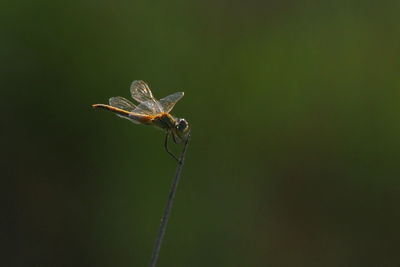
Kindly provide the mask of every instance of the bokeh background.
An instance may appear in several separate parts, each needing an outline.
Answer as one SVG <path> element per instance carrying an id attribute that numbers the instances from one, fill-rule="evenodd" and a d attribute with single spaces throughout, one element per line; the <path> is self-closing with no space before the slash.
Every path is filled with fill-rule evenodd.
<path id="1" fill-rule="evenodd" d="M 192 137 L 182 178 L 159 260 L 160 266 L 400 266 L 400 184 L 399 153 L 400 147 L 399 2 L 387 1 L 101 1 L 6 0 L 1 3 L 1 153 L 3 185 L 1 217 L 1 266 L 147 266 L 176 164 L 163 150 L 163 133 L 150 127 L 137 126 L 110 113 L 91 109 L 91 103 L 106 103 L 109 97 L 118 95 L 128 97 L 131 80 L 142 79 L 149 83 L 158 98 L 182 90 L 187 94 L 174 108 L 173 114 L 187 119 L 192 127 Z"/>

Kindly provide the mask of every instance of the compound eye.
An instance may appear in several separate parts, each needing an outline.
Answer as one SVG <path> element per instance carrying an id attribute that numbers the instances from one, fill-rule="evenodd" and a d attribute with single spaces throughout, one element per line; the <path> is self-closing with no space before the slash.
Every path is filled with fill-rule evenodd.
<path id="1" fill-rule="evenodd" d="M 177 128 L 180 132 L 181 131 L 185 130 L 188 126 L 188 124 L 186 120 L 184 119 L 180 119 L 178 122 Z"/>

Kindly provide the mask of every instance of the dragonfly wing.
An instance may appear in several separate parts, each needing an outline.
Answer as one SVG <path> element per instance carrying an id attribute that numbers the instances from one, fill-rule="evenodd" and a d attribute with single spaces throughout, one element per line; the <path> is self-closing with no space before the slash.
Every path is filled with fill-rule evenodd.
<path id="1" fill-rule="evenodd" d="M 158 101 L 150 100 L 141 103 L 135 108 L 134 112 L 148 115 L 155 115 L 163 112 L 163 109 L 161 105 Z"/>
<path id="2" fill-rule="evenodd" d="M 176 103 L 184 96 L 184 92 L 178 92 L 173 94 L 172 94 L 164 98 L 159 101 L 163 108 L 164 112 L 169 113 L 173 108 Z"/>
<path id="3" fill-rule="evenodd" d="M 144 114 L 153 115 L 163 112 L 163 109 L 161 104 L 156 100 L 152 94 L 151 90 L 145 82 L 140 80 L 137 80 L 132 82 L 130 89 L 131 93 L 133 99 L 140 103 L 136 109 L 135 108 L 135 112 L 144 113 Z"/>
<path id="4" fill-rule="evenodd" d="M 131 112 L 136 109 L 136 104 L 135 106 L 132 102 L 122 97 L 118 96 L 116 97 L 111 97 L 109 100 L 110 107 L 111 106 L 130 112 Z M 129 120 L 136 124 L 140 124 L 140 123 L 128 117 L 127 115 L 123 114 L 124 115 L 118 114 L 116 112 L 116 115 L 122 118 L 128 119 Z"/>
<path id="5" fill-rule="evenodd" d="M 154 98 L 150 89 L 148 85 L 143 81 L 139 80 L 136 80 L 132 82 L 130 89 L 131 94 L 133 99 L 140 103 L 145 102 L 150 100 L 154 100 Z"/>
<path id="6" fill-rule="evenodd" d="M 118 96 L 116 97 L 111 97 L 109 100 L 109 104 L 114 107 L 125 110 L 130 112 L 134 110 L 137 107 L 133 103 L 126 99 L 122 97 Z"/>
<path id="7" fill-rule="evenodd" d="M 117 114 L 117 116 L 121 117 L 122 118 L 127 119 L 135 124 L 141 124 L 138 120 L 132 119 L 134 118 L 122 116 Z"/>

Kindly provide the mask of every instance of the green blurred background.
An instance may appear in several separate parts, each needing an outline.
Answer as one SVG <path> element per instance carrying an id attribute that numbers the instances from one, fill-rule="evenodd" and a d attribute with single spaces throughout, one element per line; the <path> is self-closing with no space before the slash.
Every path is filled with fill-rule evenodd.
<path id="1" fill-rule="evenodd" d="M 174 107 L 173 114 L 187 119 L 192 126 L 192 137 L 182 178 L 159 260 L 159 266 L 400 266 L 400 189 L 399 174 L 400 127 L 399 123 L 400 71 L 400 2 L 389 1 L 49 1 L 10 0 L 1 2 L 1 58 L 2 164 L 3 182 L 1 228 L 2 266 L 147 266 L 176 164 L 163 150 L 163 133 L 150 127 L 135 125 L 110 113 L 91 109 L 91 103 L 107 103 L 109 97 L 118 95 L 128 97 L 131 80 L 142 79 L 149 83 L 158 98 L 183 90 L 186 96 Z"/>

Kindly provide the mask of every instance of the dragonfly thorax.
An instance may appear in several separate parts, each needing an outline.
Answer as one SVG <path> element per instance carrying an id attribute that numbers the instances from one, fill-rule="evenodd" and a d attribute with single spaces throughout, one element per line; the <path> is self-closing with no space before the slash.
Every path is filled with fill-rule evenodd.
<path id="1" fill-rule="evenodd" d="M 184 139 L 185 141 L 189 131 L 189 125 L 187 121 L 185 119 L 181 118 L 176 118 L 166 112 L 155 117 L 152 121 L 153 125 L 168 132 L 172 134 L 175 143 L 181 143 Z"/>
<path id="2" fill-rule="evenodd" d="M 171 115 L 167 113 L 162 113 L 154 118 L 152 121 L 153 125 L 172 134 L 174 142 L 177 143 L 181 143 L 184 139 L 185 141 L 189 132 L 189 125 L 187 121 L 185 119 L 181 118 L 176 118 Z"/>
<path id="3" fill-rule="evenodd" d="M 175 127 L 176 123 L 176 119 L 169 114 L 167 113 L 163 113 L 161 114 L 156 116 L 152 121 L 153 125 L 164 130 L 169 131 Z"/>

